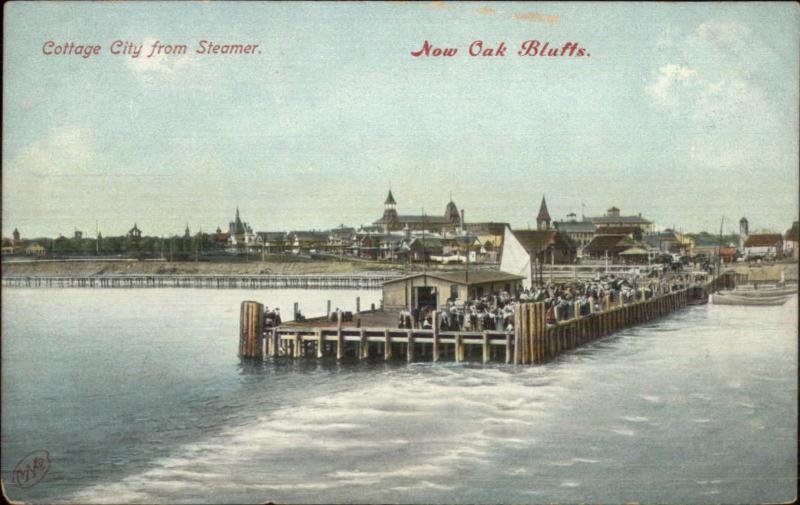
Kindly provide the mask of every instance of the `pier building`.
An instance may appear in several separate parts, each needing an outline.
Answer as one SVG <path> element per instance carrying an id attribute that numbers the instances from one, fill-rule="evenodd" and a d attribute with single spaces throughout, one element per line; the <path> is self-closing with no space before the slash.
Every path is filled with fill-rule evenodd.
<path id="1" fill-rule="evenodd" d="M 460 271 L 456 272 L 432 272 L 422 273 L 387 281 L 383 286 L 383 296 L 384 310 L 399 310 L 406 307 L 413 308 L 431 307 L 436 308 L 443 306 L 450 300 L 457 304 L 462 303 L 468 299 L 476 299 L 490 293 L 504 291 L 514 295 L 521 291 L 523 276 L 495 271 Z"/>

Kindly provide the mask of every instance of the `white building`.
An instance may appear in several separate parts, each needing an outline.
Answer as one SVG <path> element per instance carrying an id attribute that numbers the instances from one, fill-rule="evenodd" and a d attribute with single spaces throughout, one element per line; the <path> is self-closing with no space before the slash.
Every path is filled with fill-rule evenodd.
<path id="1" fill-rule="evenodd" d="M 745 257 L 774 257 L 780 255 L 783 249 L 783 240 L 780 234 L 753 234 L 748 236 L 744 243 L 744 251 Z"/>

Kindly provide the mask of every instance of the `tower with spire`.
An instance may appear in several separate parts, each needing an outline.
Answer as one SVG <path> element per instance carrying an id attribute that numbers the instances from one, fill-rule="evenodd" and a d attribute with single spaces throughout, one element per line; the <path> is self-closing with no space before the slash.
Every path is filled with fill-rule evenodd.
<path id="1" fill-rule="evenodd" d="M 550 230 L 551 218 L 548 211 L 544 195 L 543 195 L 539 211 L 537 217 L 537 230 Z"/>
<path id="2" fill-rule="evenodd" d="M 740 229 L 739 244 L 739 250 L 744 252 L 744 244 L 747 239 L 749 235 L 749 223 L 746 217 L 742 217 L 739 222 Z"/>
<path id="3" fill-rule="evenodd" d="M 445 219 L 451 223 L 455 227 L 459 226 L 461 217 L 458 209 L 452 198 L 452 192 L 450 195 L 450 200 L 446 207 L 445 214 Z"/>
<path id="4" fill-rule="evenodd" d="M 398 221 L 398 215 L 396 209 L 396 202 L 390 188 L 387 197 L 384 203 L 384 211 L 382 221 L 384 232 L 388 232 L 397 227 Z"/>

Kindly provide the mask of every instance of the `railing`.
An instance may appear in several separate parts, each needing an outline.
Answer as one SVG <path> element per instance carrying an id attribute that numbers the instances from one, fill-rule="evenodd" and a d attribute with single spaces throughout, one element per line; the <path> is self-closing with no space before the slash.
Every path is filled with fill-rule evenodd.
<path id="1" fill-rule="evenodd" d="M 93 276 L 22 276 L 18 275 L 4 276 L 2 280 L 4 287 L 50 287 L 59 288 L 82 287 L 109 288 L 355 288 L 380 289 L 384 282 L 397 278 L 401 274 L 368 274 L 292 275 L 279 274 L 261 275 L 240 275 L 170 274 L 114 274 Z"/>

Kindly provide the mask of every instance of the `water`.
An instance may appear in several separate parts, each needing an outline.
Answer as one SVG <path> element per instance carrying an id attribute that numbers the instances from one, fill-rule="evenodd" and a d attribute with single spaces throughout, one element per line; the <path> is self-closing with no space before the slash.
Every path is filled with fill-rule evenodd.
<path id="1" fill-rule="evenodd" d="M 374 291 L 79 290 L 13 289 L 3 291 L 2 473 L 9 497 L 39 502 L 236 503 L 290 502 L 561 503 L 740 503 L 788 501 L 794 498 L 797 454 L 797 296 L 782 307 L 697 306 L 584 347 L 543 366 L 352 363 L 283 361 L 244 366 L 237 358 L 239 301 L 254 298 L 289 313 L 294 300 L 310 315 L 323 312 L 327 298 L 346 311 L 354 308 L 356 295 L 366 307 L 381 295 Z M 9 474 L 19 458 L 38 448 L 51 452 L 52 468 L 43 481 L 28 490 L 12 487 Z"/>

